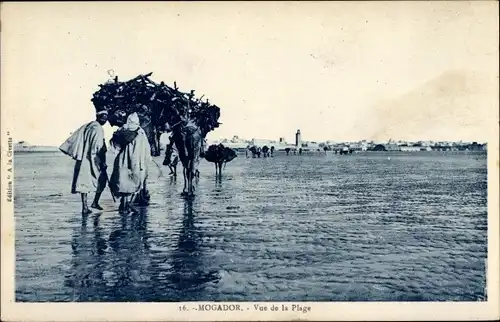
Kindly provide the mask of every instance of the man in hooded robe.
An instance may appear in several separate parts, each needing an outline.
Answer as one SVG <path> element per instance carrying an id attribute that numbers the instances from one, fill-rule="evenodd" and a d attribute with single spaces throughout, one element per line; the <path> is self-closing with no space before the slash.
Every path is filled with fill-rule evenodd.
<path id="1" fill-rule="evenodd" d="M 151 152 L 149 142 L 145 132 L 140 126 L 140 122 L 137 113 L 133 113 L 128 116 L 126 123 L 112 135 L 111 144 L 119 150 L 114 162 L 113 172 L 110 179 L 110 187 L 114 195 L 121 197 L 121 201 L 119 209 L 120 213 L 130 213 L 130 203 L 133 197 L 141 191 L 145 189 L 148 172 L 148 164 L 151 158 Z"/>
<path id="2" fill-rule="evenodd" d="M 64 153 L 75 159 L 74 173 L 71 190 L 73 194 L 80 193 L 82 202 L 82 214 L 89 214 L 91 212 L 87 204 L 87 194 L 95 190 L 95 197 L 91 207 L 102 210 L 98 203 L 101 195 L 106 186 L 107 176 L 106 156 L 107 148 L 105 142 L 104 130 L 102 126 L 107 122 L 107 111 L 103 110 L 96 113 L 96 120 L 83 125 L 72 134 L 59 148 Z"/>

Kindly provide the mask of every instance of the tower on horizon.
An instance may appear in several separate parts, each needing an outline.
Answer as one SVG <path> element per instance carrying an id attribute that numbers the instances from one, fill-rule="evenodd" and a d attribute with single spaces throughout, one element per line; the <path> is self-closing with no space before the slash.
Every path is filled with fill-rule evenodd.
<path id="1" fill-rule="evenodd" d="M 298 129 L 295 135 L 295 144 L 297 148 L 301 147 L 302 145 L 301 134 L 300 129 Z"/>

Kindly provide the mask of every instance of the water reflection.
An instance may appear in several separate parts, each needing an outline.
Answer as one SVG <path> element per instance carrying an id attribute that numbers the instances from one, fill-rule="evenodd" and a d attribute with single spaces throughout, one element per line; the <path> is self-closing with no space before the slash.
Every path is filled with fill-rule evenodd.
<path id="1" fill-rule="evenodd" d="M 206 289 L 207 283 L 218 283 L 220 276 L 216 270 L 211 270 L 204 261 L 205 255 L 203 251 L 202 240 L 202 233 L 195 223 L 195 217 L 193 209 L 193 200 L 185 200 L 182 226 L 179 231 L 179 235 L 176 247 L 173 251 L 171 257 L 171 264 L 172 272 L 168 277 L 169 281 L 174 288 L 180 292 L 178 295 L 183 300 L 195 300 L 201 297 L 206 298 L 202 295 Z"/>
<path id="2" fill-rule="evenodd" d="M 103 280 L 105 265 L 104 255 L 108 246 L 106 240 L 103 236 L 102 229 L 99 228 L 99 217 L 94 217 L 94 226 L 93 233 L 88 230 L 87 226 L 88 216 L 83 216 L 80 227 L 74 230 L 71 245 L 73 255 L 71 263 L 72 268 L 70 274 L 66 276 L 65 285 L 73 289 L 71 300 L 76 301 L 91 301 L 95 291 L 103 287 Z"/>
<path id="3" fill-rule="evenodd" d="M 212 193 L 214 196 L 218 196 L 221 193 L 223 188 L 222 186 L 222 182 L 217 176 L 214 182 L 215 182 L 214 189 L 213 188 Z"/>
<path id="4" fill-rule="evenodd" d="M 148 228 L 148 207 L 138 208 L 138 213 L 131 215 L 120 215 L 104 220 L 98 215 L 82 219 L 81 225 L 72 232 L 72 257 L 70 273 L 66 277 L 65 285 L 72 289 L 72 301 L 168 301 L 195 300 L 210 297 L 207 286 L 217 282 L 220 278 L 216 270 L 211 269 L 203 245 L 203 235 L 197 224 L 195 213 L 193 209 L 193 200 L 184 200 L 184 208 L 179 209 L 182 213 L 182 225 L 177 231 L 166 228 L 167 234 L 158 233 L 154 235 L 156 239 L 175 240 L 168 250 L 151 252 L 151 244 L 161 244 L 162 240 L 152 240 L 152 233 Z M 90 226 L 86 222 L 92 222 L 93 230 Z"/>
<path id="5" fill-rule="evenodd" d="M 253 161 L 233 162 L 218 182 L 206 162 L 191 211 L 179 197 L 183 184 L 182 174 L 178 178 L 178 182 L 170 185 L 167 177 L 151 184 L 153 206 L 149 206 L 144 232 L 126 232 L 131 227 L 141 227 L 140 219 L 121 218 L 116 211 L 105 211 L 100 218 L 91 216 L 81 223 L 77 200 L 65 194 L 58 200 L 45 196 L 64 190 L 62 180 L 72 163 L 59 156 L 48 169 L 46 162 L 20 156 L 17 173 L 16 234 L 16 301 L 35 301 L 73 300 L 82 301 L 115 301 L 117 296 L 115 259 L 127 260 L 120 245 L 134 242 L 133 235 L 142 235 L 140 254 L 150 262 L 136 286 L 129 286 L 127 299 L 149 301 L 189 299 L 184 293 L 199 300 L 256 300 L 270 298 L 277 300 L 304 299 L 315 300 L 408 300 L 424 293 L 426 300 L 470 300 L 484 292 L 487 227 L 486 156 L 479 162 L 468 156 L 453 156 L 437 153 L 392 157 L 389 174 L 383 155 L 367 155 L 345 158 L 311 159 L 278 158 L 261 167 Z M 222 275 L 219 282 L 204 282 L 203 276 L 210 276 L 213 267 Z M 190 289 L 196 283 L 202 284 L 199 297 Z M 190 278 L 190 266 L 201 278 Z M 111 232 L 122 229 L 115 238 L 110 241 Z M 359 233 L 361 228 L 370 237 L 365 239 Z M 66 287 L 60 287 L 67 272 Z M 35 169 L 37 184 L 32 180 Z"/>
<path id="6" fill-rule="evenodd" d="M 149 287 L 150 273 L 155 273 L 149 269 L 151 262 L 149 251 L 150 249 L 147 226 L 148 220 L 148 210 L 145 206 L 144 208 L 137 208 L 139 211 L 130 216 L 122 215 L 109 236 L 110 253 L 109 253 L 107 277 L 107 283 L 110 287 L 107 291 L 109 297 L 116 301 L 120 301 L 141 300 L 141 296 L 146 294 Z"/>
<path id="7" fill-rule="evenodd" d="M 101 219 L 99 214 L 90 217 L 83 217 L 80 227 L 74 230 L 71 243 L 72 251 L 71 271 L 66 277 L 65 286 L 72 288 L 72 301 L 119 301 L 140 300 L 144 290 L 149 287 L 143 283 L 148 280 L 148 274 L 144 274 L 150 263 L 148 252 L 150 248 L 148 240 L 147 223 L 148 214 L 146 209 L 141 209 L 139 213 L 131 216 L 118 216 L 109 238 L 105 237 L 105 230 L 101 224 Z M 93 231 L 89 229 L 87 223 L 91 218 L 93 223 Z"/>

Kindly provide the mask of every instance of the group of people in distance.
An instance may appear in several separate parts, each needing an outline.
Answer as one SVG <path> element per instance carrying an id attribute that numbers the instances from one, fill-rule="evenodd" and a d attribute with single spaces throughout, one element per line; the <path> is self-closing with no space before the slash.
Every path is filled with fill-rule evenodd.
<path id="1" fill-rule="evenodd" d="M 140 122 L 137 113 L 132 113 L 125 119 L 124 115 L 119 129 L 115 131 L 110 142 L 110 147 L 117 152 L 113 165 L 112 176 L 108 178 L 106 158 L 107 149 L 103 127 L 108 120 L 107 110 L 97 111 L 95 120 L 83 125 L 74 132 L 59 148 L 64 153 L 73 158 L 75 162 L 71 191 L 74 194 L 81 193 L 82 214 L 86 215 L 92 212 L 88 207 L 87 198 L 88 194 L 95 190 L 95 197 L 90 207 L 100 210 L 104 209 L 98 204 L 102 193 L 108 184 L 114 199 L 115 195 L 120 198 L 119 213 L 126 214 L 132 211 L 130 204 L 139 198 L 143 200 L 149 200 L 149 195 L 146 185 L 148 174 L 148 168 L 151 158 L 150 146 L 145 132 L 140 126 Z M 171 175 L 175 175 L 175 169 L 178 159 L 172 139 L 167 146 L 167 153 L 171 155 L 168 160 L 174 160 L 165 164 L 170 167 Z"/>

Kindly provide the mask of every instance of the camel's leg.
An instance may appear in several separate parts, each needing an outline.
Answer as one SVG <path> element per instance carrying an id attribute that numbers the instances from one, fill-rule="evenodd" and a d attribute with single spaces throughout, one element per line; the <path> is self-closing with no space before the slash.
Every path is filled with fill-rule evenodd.
<path id="1" fill-rule="evenodd" d="M 188 167 L 186 170 L 187 183 L 188 191 L 188 195 L 189 197 L 192 193 L 192 189 L 191 176 L 191 170 L 189 166 Z"/>
<path id="2" fill-rule="evenodd" d="M 194 160 L 193 163 L 192 162 L 190 171 L 191 175 L 191 179 L 192 191 L 193 195 L 196 189 L 194 181 L 195 181 L 196 174 L 195 170 L 196 166 L 196 164 Z"/>
<path id="3" fill-rule="evenodd" d="M 185 167 L 183 167 L 183 171 L 184 183 L 183 193 L 182 193 L 183 195 L 187 194 L 187 179 L 186 172 L 187 172 Z"/>
<path id="4" fill-rule="evenodd" d="M 191 167 L 190 176 L 191 192 L 192 196 L 193 195 L 195 191 L 194 180 L 195 174 L 194 170 L 194 166 L 192 169 Z"/>
<path id="5" fill-rule="evenodd" d="M 193 177 L 194 173 L 193 169 L 193 165 L 191 164 L 189 167 L 187 172 L 188 176 L 188 186 L 189 196 L 191 196 L 194 194 Z"/>
<path id="6" fill-rule="evenodd" d="M 189 196 L 192 196 L 194 193 L 193 176 L 193 171 L 191 166 L 188 170 L 188 176 L 189 192 Z"/>
<path id="7" fill-rule="evenodd" d="M 193 190 L 194 192 L 193 185 L 193 175 L 192 164 L 188 169 L 188 188 L 190 197 L 192 194 L 193 196 Z"/>
<path id="8" fill-rule="evenodd" d="M 190 191 L 190 187 L 189 172 L 189 168 L 188 168 L 186 169 L 185 170 L 185 178 L 186 192 L 189 193 Z"/>

